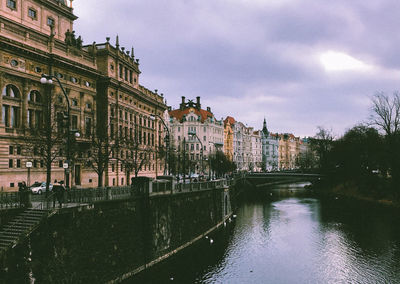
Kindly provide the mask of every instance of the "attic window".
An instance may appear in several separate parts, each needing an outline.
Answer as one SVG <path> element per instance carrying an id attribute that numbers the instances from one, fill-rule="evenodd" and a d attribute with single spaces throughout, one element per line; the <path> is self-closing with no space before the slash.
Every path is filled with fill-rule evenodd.
<path id="1" fill-rule="evenodd" d="M 7 0 L 7 7 L 13 10 L 16 10 L 16 1 L 14 0 Z"/>

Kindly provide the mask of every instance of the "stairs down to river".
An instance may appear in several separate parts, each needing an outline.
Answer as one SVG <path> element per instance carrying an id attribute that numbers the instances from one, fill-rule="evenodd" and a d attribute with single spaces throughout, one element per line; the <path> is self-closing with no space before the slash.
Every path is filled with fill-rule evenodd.
<path id="1" fill-rule="evenodd" d="M 0 255 L 5 253 L 9 249 L 15 246 L 20 242 L 26 238 L 38 227 L 42 220 L 49 216 L 49 214 L 55 213 L 54 211 L 35 209 L 27 209 L 22 212 L 16 216 L 7 224 L 0 230 Z"/>

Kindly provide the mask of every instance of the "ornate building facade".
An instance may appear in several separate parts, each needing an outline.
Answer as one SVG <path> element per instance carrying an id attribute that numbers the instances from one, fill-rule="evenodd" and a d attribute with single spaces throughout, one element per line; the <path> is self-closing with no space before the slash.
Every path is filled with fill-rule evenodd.
<path id="1" fill-rule="evenodd" d="M 268 131 L 266 120 L 264 117 L 263 127 L 261 132 L 262 148 L 262 159 L 263 171 L 274 171 L 278 170 L 279 145 L 279 139 L 277 134 L 274 134 Z"/>
<path id="2" fill-rule="evenodd" d="M 230 116 L 228 116 L 224 121 L 224 152 L 227 158 L 231 161 L 233 161 L 234 153 L 234 136 L 233 129 L 235 122 L 234 118 Z"/>
<path id="3" fill-rule="evenodd" d="M 297 158 L 300 152 L 300 138 L 296 137 L 292 134 L 284 133 L 286 134 L 279 134 L 279 159 L 278 161 L 280 170 L 292 170 L 296 168 L 297 166 Z"/>
<path id="4" fill-rule="evenodd" d="M 211 111 L 211 107 L 207 107 L 206 110 L 201 108 L 200 97 L 196 97 L 196 102 L 190 100 L 186 103 L 186 99 L 183 95 L 179 109 L 171 110 L 169 112 L 169 122 L 173 148 L 175 149 L 179 160 L 182 160 L 181 156 L 185 153 L 194 166 L 190 171 L 199 173 L 203 169 L 204 173 L 208 165 L 207 160 L 210 154 L 212 154 L 219 150 L 224 151 L 224 125 L 222 120 L 217 120 Z"/>
<path id="5" fill-rule="evenodd" d="M 133 157 L 133 149 L 128 142 L 140 137 L 138 149 L 144 160 L 140 175 L 155 176 L 160 167 L 156 154 L 165 131 L 160 122 L 149 120 L 150 115 L 161 114 L 166 108 L 163 97 L 139 85 L 139 62 L 116 42 L 115 47 L 109 43 L 109 39 L 103 44 L 84 45 L 80 36 L 76 38 L 73 26 L 76 17 L 71 6 L 62 0 L 8 0 L 0 2 L 0 134 L 0 187 L 4 190 L 16 190 L 19 182 L 28 180 L 27 161 L 33 166 L 29 168 L 30 182 L 46 180 L 47 169 L 51 167 L 51 180 L 65 180 L 65 171 L 69 172 L 72 186 L 92 187 L 98 184 L 98 174 L 93 166 L 95 162 L 87 163 L 95 154 L 92 143 L 94 137 L 106 129 L 108 146 L 111 161 L 107 161 L 101 183 L 105 185 L 128 185 L 132 173 L 132 165 L 127 157 Z M 39 83 L 43 73 L 56 76 L 64 88 L 65 93 L 55 81 L 52 85 Z M 66 161 L 66 141 L 71 129 L 80 133 L 80 137 L 71 139 L 70 145 L 70 160 Z M 70 129 L 65 130 L 65 116 L 68 103 L 70 111 L 69 115 Z M 40 139 L 39 134 L 46 133 L 46 139 Z M 67 161 L 69 165 L 67 171 L 63 168 Z"/>

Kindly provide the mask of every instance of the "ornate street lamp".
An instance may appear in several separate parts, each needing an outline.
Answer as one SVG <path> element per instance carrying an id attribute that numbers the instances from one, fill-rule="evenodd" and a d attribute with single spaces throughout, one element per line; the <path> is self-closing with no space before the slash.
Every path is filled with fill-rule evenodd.
<path id="1" fill-rule="evenodd" d="M 69 188 L 70 184 L 70 158 L 71 160 L 70 153 L 70 149 L 71 145 L 70 134 L 71 131 L 70 126 L 71 122 L 70 121 L 70 103 L 66 92 L 58 77 L 51 75 L 42 74 L 40 81 L 43 84 L 53 85 L 53 79 L 55 79 L 60 87 L 66 100 L 67 104 L 67 156 L 67 160 L 65 164 L 64 165 L 66 181 L 66 188 Z M 79 137 L 80 135 L 77 131 L 74 136 Z"/>

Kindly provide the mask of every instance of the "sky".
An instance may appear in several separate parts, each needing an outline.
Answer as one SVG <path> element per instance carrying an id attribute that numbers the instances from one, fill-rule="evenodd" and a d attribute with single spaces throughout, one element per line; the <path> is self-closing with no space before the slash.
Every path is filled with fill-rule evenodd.
<path id="1" fill-rule="evenodd" d="M 73 5 L 75 14 L 79 17 L 74 26 L 77 35 L 82 35 L 85 44 L 106 42 L 105 37 L 111 37 L 110 42 L 115 46 L 115 36 L 119 34 L 120 44 L 128 50 L 134 47 L 135 57 L 140 59 L 140 74 L 139 83 L 149 89 L 163 93 L 169 105 L 177 109 L 183 95 L 189 100 L 201 96 L 202 109 L 209 106 L 217 119 L 230 116 L 256 129 L 261 129 L 265 117 L 269 131 L 282 133 L 287 132 L 303 137 L 316 135 L 318 125 L 331 130 L 338 138 L 348 129 L 359 123 L 366 122 L 370 114 L 372 96 L 378 92 L 390 94 L 399 89 L 400 77 L 400 34 L 398 30 L 400 23 L 400 1 L 396 0 L 337 0 L 333 1 L 319 0 L 119 0 L 108 1 L 88 0 L 74 0 Z"/>

